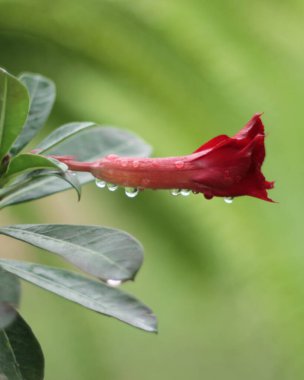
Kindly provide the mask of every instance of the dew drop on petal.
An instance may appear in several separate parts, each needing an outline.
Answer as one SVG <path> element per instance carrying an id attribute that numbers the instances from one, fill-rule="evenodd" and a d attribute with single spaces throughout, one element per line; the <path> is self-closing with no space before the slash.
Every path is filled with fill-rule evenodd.
<path id="1" fill-rule="evenodd" d="M 122 281 L 120 280 L 109 279 L 106 281 L 107 285 L 108 285 L 112 287 L 119 287 L 117 286 L 121 285 Z"/>
<path id="2" fill-rule="evenodd" d="M 205 192 L 204 195 L 205 199 L 210 200 L 213 198 L 213 194 L 210 192 Z"/>
<path id="3" fill-rule="evenodd" d="M 139 166 L 139 161 L 138 160 L 134 160 L 132 164 L 134 168 L 140 167 Z"/>
<path id="4" fill-rule="evenodd" d="M 180 192 L 181 195 L 184 196 L 189 196 L 191 192 L 191 190 L 186 189 L 182 189 Z"/>
<path id="5" fill-rule="evenodd" d="M 175 189 L 171 190 L 171 195 L 175 196 L 179 196 L 181 194 L 181 190 L 179 189 Z"/>
<path id="6" fill-rule="evenodd" d="M 108 185 L 106 185 L 109 191 L 113 191 L 112 192 L 118 189 L 118 185 L 113 184 L 109 183 L 106 184 Z"/>
<path id="7" fill-rule="evenodd" d="M 233 197 L 224 197 L 224 202 L 228 204 L 232 204 L 234 199 Z"/>
<path id="8" fill-rule="evenodd" d="M 184 166 L 184 162 L 182 161 L 176 161 L 174 164 L 177 169 L 182 169 Z"/>
<path id="9" fill-rule="evenodd" d="M 106 182 L 102 180 L 98 179 L 97 180 L 96 178 L 95 183 L 97 187 L 102 189 L 106 187 Z"/>
<path id="10" fill-rule="evenodd" d="M 107 156 L 105 157 L 110 160 L 114 160 L 118 158 L 118 155 L 114 154 L 110 154 Z"/>
<path id="11" fill-rule="evenodd" d="M 125 193 L 127 197 L 132 198 L 136 197 L 138 195 L 139 191 L 139 189 L 137 188 L 136 188 L 129 187 L 125 188 Z"/>

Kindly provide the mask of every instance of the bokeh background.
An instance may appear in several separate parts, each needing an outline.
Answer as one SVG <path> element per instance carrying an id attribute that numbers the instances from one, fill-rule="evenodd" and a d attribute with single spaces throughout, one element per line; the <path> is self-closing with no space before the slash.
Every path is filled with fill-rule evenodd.
<path id="1" fill-rule="evenodd" d="M 304 296 L 303 201 L 304 179 L 303 159 L 304 45 L 304 2 L 299 0 L 282 1 L 264 0 L 245 1 L 203 0 L 0 0 L 0 65 L 15 74 L 25 71 L 38 72 L 56 81 L 58 92 L 57 100 L 45 133 L 66 122 L 90 120 L 134 131 L 154 146 L 154 156 L 188 154 L 208 139 L 222 133 L 233 136 L 255 112 L 262 112 L 267 131 L 267 156 L 264 169 L 267 179 L 277 181 L 271 197 L 279 202 L 273 205 L 253 198 L 238 198 L 229 206 L 220 199 L 206 201 L 201 195 L 174 198 L 164 191 L 146 191 L 134 199 L 127 199 L 121 190 L 113 194 L 92 185 L 84 187 L 82 201 L 78 204 L 72 191 L 27 204 L 8 208 L 1 212 L 1 223 L 78 223 L 97 224 L 121 228 L 135 235 L 145 245 L 145 262 L 135 283 L 123 286 L 151 307 L 159 317 L 159 335 L 149 334 L 96 314 L 37 288 L 24 284 L 22 311 L 41 343 L 46 357 L 46 379 L 82 380 L 87 379 L 132 380 L 146 379 L 279 380 L 304 378 Z M 44 252 L 1 236 L 1 255 L 60 265 L 61 261 Z"/>

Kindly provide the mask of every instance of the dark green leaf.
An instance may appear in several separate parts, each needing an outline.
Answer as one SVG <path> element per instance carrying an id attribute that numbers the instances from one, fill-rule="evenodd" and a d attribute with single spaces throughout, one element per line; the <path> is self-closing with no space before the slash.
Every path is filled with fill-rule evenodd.
<path id="1" fill-rule="evenodd" d="M 71 186 L 67 183 L 67 179 L 61 176 L 51 172 L 52 175 L 43 171 L 39 172 L 29 178 L 27 176 L 22 178 L 18 185 L 12 189 L 8 189 L 4 191 L 0 192 L 0 209 L 9 205 L 22 203 L 34 199 L 38 199 L 51 194 L 56 193 L 63 190 L 71 189 Z M 82 179 L 83 177 L 88 178 L 89 174 L 85 173 L 81 173 L 79 176 L 77 173 L 77 178 L 74 178 L 74 180 L 81 184 L 89 182 L 88 180 L 84 182 Z M 60 190 L 58 190 L 59 186 L 60 182 Z M 32 196 L 37 195 L 34 197 Z M 91 174 L 90 177 L 91 180 Z"/>
<path id="2" fill-rule="evenodd" d="M 51 170 L 62 171 L 60 167 L 61 165 L 54 160 L 41 156 L 34 154 L 21 154 L 12 158 L 5 174 L 0 181 L 1 184 L 5 184 L 14 180 L 18 176 L 27 172 L 42 169 L 47 169 Z"/>
<path id="3" fill-rule="evenodd" d="M 0 163 L 3 158 L 9 151 L 12 145 L 21 131 L 28 115 L 29 103 L 29 96 L 26 87 L 16 78 L 12 76 L 2 69 L 0 69 Z"/>
<path id="4" fill-rule="evenodd" d="M 122 231 L 113 229 L 96 226 L 80 225 L 29 225 L 24 224 L 20 225 L 13 225 L 0 228 L 0 233 L 23 241 L 57 254 L 86 272 L 94 276 L 104 280 L 116 280 L 125 281 L 134 278 L 142 263 L 143 259 L 143 249 L 140 243 L 130 235 Z"/>
<path id="5" fill-rule="evenodd" d="M 157 321 L 151 310 L 133 297 L 125 293 L 118 289 L 110 287 L 101 282 L 95 281 L 75 273 L 57 268 L 52 268 L 47 266 L 9 260 L 0 260 L 0 265 L 6 270 L 14 274 L 23 279 L 72 301 L 77 303 L 97 312 L 113 317 L 133 326 L 154 333 L 157 329 Z"/>
<path id="6" fill-rule="evenodd" d="M 44 357 L 40 346 L 31 329 L 17 312 L 17 316 L 13 323 L 4 329 L 0 330 L 0 380 L 42 380 L 44 376 Z"/>
<path id="7" fill-rule="evenodd" d="M 151 147 L 133 133 L 110 127 L 104 127 L 91 123 L 71 123 L 62 127 L 55 131 L 42 142 L 37 148 L 42 150 L 42 153 L 54 155 L 74 155 L 80 160 L 92 161 L 111 153 L 126 156 L 148 156 L 151 152 Z M 46 177 L 44 176 L 28 182 L 14 192 L 10 192 L 9 196 L 6 197 L 0 201 L 0 208 L 36 199 L 65 190 L 70 189 L 70 184 L 52 177 Z M 81 185 L 91 181 L 95 178 L 89 173 L 78 173 L 77 177 Z"/>
<path id="8" fill-rule="evenodd" d="M 20 285 L 19 281 L 15 276 L 0 268 L 0 329 L 8 325 L 15 317 L 15 310 L 14 308 L 19 306 L 20 296 Z"/>
<path id="9" fill-rule="evenodd" d="M 43 127 L 51 111 L 56 95 L 56 89 L 54 83 L 46 77 L 37 74 L 29 73 L 24 73 L 19 76 L 19 80 L 27 87 L 30 97 L 30 108 L 27 120 L 20 135 L 19 135 L 10 152 L 14 156 L 23 149 Z"/>

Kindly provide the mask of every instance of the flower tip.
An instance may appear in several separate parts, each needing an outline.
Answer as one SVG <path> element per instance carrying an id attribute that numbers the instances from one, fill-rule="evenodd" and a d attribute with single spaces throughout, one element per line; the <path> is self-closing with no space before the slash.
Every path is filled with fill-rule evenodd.
<path id="1" fill-rule="evenodd" d="M 261 116 L 265 113 L 263 112 L 258 112 L 254 114 L 253 118 L 261 118 Z"/>

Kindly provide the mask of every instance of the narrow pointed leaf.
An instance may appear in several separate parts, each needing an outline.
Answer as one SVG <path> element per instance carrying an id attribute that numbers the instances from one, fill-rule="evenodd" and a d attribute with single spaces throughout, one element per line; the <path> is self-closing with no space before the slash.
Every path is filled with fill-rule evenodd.
<path id="1" fill-rule="evenodd" d="M 37 264 L 21 262 L 9 260 L 0 260 L 0 265 L 6 270 L 25 280 L 83 306 L 87 308 L 95 311 L 115 318 L 133 326 L 151 332 L 157 332 L 157 323 L 156 318 L 149 308 L 130 295 L 116 288 L 112 288 L 101 282 L 95 281 L 78 274 L 69 271 Z"/>
<path id="2" fill-rule="evenodd" d="M 129 234 L 119 230 L 96 226 L 80 225 L 29 225 L 23 224 L 21 225 L 14 225 L 0 228 L 0 233 L 23 241 L 57 254 L 66 260 L 88 273 L 101 279 L 106 280 L 110 279 L 124 281 L 129 280 L 134 278 L 142 263 L 143 259 L 143 249 L 141 244 Z"/>
<path id="3" fill-rule="evenodd" d="M 30 98 L 30 107 L 28 117 L 20 135 L 18 137 L 10 151 L 11 155 L 15 155 L 21 151 L 35 136 L 43 127 L 52 109 L 56 94 L 56 89 L 54 84 L 50 79 L 38 74 L 28 73 L 24 73 L 19 76 L 19 80 L 27 87 Z"/>
<path id="4" fill-rule="evenodd" d="M 20 285 L 19 281 L 15 276 L 8 272 L 0 268 L 0 329 L 5 327 L 11 323 L 14 319 L 16 314 L 14 309 L 19 306 L 20 298 Z"/>
<path id="5" fill-rule="evenodd" d="M 151 152 L 151 147 L 135 134 L 115 128 L 107 127 L 103 127 L 89 122 L 87 123 L 71 123 L 59 128 L 60 132 L 59 134 L 55 131 L 42 142 L 37 148 L 42 154 L 59 155 L 71 155 L 75 156 L 80 160 L 92 161 L 108 154 L 118 154 L 124 156 L 148 156 Z M 48 177 L 39 177 L 21 187 L 4 199 L 0 199 L 0 208 L 44 197 L 71 188 L 69 184 L 59 179 Z M 92 181 L 94 178 L 90 173 L 77 173 L 77 179 L 81 185 Z"/>
<path id="6" fill-rule="evenodd" d="M 26 120 L 29 107 L 29 96 L 26 87 L 16 78 L 9 74 L 4 70 L 0 68 L 0 163 L 3 158 L 9 151 L 12 145 L 21 131 Z"/>
<path id="7" fill-rule="evenodd" d="M 0 379 L 15 380 L 42 380 L 44 376 L 44 359 L 42 351 L 38 341 L 31 329 L 21 316 L 17 312 L 17 316 L 13 323 L 4 329 L 0 329 Z"/>

